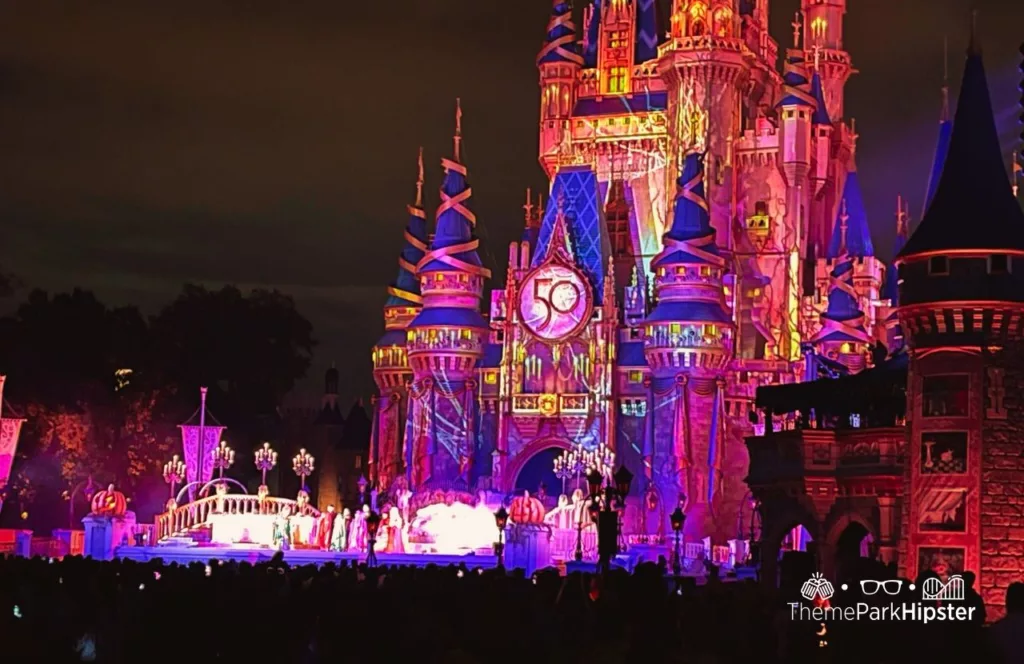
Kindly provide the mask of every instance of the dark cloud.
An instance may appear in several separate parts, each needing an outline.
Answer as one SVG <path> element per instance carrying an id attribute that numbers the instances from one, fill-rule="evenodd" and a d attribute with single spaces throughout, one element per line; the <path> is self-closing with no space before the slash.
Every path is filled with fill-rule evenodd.
<path id="1" fill-rule="evenodd" d="M 174 295 L 183 281 L 279 287 L 294 294 L 322 343 L 309 389 L 317 391 L 321 372 L 335 359 L 351 395 L 370 392 L 369 347 L 381 330 L 380 304 L 394 271 L 407 204 L 413 194 L 416 146 L 426 146 L 428 207 L 436 206 L 440 157 L 450 152 L 455 96 L 464 100 L 465 151 L 486 259 L 502 276 L 507 246 L 520 229 L 522 190 L 544 183 L 536 163 L 537 79 L 534 61 L 551 5 L 550 0 L 392 0 L 385 2 L 196 0 L 170 3 L 111 0 L 102 3 L 38 1 L 0 6 L 0 264 L 49 289 L 89 286 L 111 301 L 138 303 L 151 310 Z M 860 72 L 847 86 L 847 108 L 861 135 L 857 158 L 877 247 L 888 252 L 896 193 L 907 196 L 918 213 L 933 147 L 942 78 L 942 38 L 948 34 L 954 100 L 969 26 L 967 0 L 856 0 L 846 16 L 846 43 Z M 1007 150 L 1015 138 L 1016 56 L 1024 10 L 1018 2 L 978 0 L 979 27 Z M 773 33 L 785 47 L 798 0 L 773 1 Z"/>

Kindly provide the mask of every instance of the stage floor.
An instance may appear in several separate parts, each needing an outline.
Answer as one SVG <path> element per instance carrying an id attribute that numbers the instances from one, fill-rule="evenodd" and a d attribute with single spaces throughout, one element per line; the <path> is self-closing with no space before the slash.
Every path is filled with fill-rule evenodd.
<path id="1" fill-rule="evenodd" d="M 204 563 L 212 559 L 254 563 L 269 562 L 278 551 L 274 549 L 252 545 L 212 546 L 120 546 L 115 551 L 115 558 L 144 562 L 160 558 L 165 563 L 189 564 L 196 562 Z M 430 565 L 446 566 L 463 564 L 470 569 L 490 569 L 497 566 L 497 557 L 493 555 L 482 555 L 478 553 L 456 554 L 377 553 L 377 565 L 391 565 L 424 567 Z M 284 560 L 290 565 L 321 565 L 333 562 L 350 565 L 356 562 L 365 562 L 366 554 L 358 552 L 336 552 L 302 549 L 283 551 Z"/>

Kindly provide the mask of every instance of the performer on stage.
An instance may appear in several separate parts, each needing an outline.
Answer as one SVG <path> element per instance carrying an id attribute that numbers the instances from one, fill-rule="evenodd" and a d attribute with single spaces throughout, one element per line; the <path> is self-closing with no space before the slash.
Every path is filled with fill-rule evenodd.
<path id="1" fill-rule="evenodd" d="M 389 547 L 388 552 L 395 553 L 405 553 L 405 548 L 403 538 L 404 534 L 403 521 L 398 507 L 390 507 L 388 518 L 389 538 Z"/>
<path id="2" fill-rule="evenodd" d="M 347 546 L 348 526 L 352 519 L 351 511 L 346 508 L 334 519 L 330 541 L 330 551 L 342 552 L 347 550 Z"/>
<path id="3" fill-rule="evenodd" d="M 362 551 L 366 550 L 366 517 L 369 513 L 369 507 L 364 505 L 362 510 L 356 512 L 351 526 L 348 538 L 348 551 Z"/>
<path id="4" fill-rule="evenodd" d="M 273 538 L 274 544 L 277 549 L 283 551 L 290 550 L 291 546 L 292 533 L 291 522 L 291 510 L 290 506 L 286 505 L 282 507 L 280 512 L 274 523 Z"/>
<path id="5" fill-rule="evenodd" d="M 270 510 L 269 489 L 266 485 L 259 485 L 257 492 L 259 514 L 269 514 Z"/>
<path id="6" fill-rule="evenodd" d="M 329 549 L 332 539 L 334 524 L 337 516 L 334 505 L 328 505 L 325 511 L 317 518 L 316 525 L 316 547 L 321 550 L 325 551 Z"/>

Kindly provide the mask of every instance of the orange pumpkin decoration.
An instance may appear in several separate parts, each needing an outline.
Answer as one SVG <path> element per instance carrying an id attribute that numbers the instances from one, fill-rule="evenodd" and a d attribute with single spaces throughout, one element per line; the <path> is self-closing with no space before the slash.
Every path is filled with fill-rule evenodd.
<path id="1" fill-rule="evenodd" d="M 527 494 L 512 500 L 509 515 L 512 522 L 516 524 L 539 524 L 543 522 L 546 511 L 542 502 L 538 499 Z"/>
<path id="2" fill-rule="evenodd" d="M 94 495 L 91 506 L 92 513 L 98 515 L 120 517 L 125 515 L 127 510 L 127 502 L 124 494 L 114 489 L 113 483 L 105 490 L 99 491 Z"/>

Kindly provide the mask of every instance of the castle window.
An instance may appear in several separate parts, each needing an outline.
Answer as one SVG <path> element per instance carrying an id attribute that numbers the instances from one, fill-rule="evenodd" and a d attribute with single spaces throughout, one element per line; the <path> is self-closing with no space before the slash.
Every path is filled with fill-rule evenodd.
<path id="1" fill-rule="evenodd" d="M 990 274 L 1006 274 L 1010 272 L 1010 265 L 1009 256 L 1004 254 L 994 254 L 988 257 L 988 270 Z"/>
<path id="2" fill-rule="evenodd" d="M 610 33 L 609 42 L 609 47 L 612 49 L 626 48 L 626 31 L 614 31 Z"/>
<path id="3" fill-rule="evenodd" d="M 497 372 L 486 372 L 484 375 L 484 380 L 485 384 L 493 385 L 497 383 Z"/>
<path id="4" fill-rule="evenodd" d="M 703 277 L 710 277 L 711 275 L 711 270 L 710 266 L 701 266 L 700 269 L 700 276 Z"/>
<path id="5" fill-rule="evenodd" d="M 925 377 L 922 382 L 922 416 L 927 417 L 960 417 L 968 415 L 969 389 L 969 377 L 965 374 L 943 375 Z"/>
<path id="6" fill-rule="evenodd" d="M 929 259 L 928 269 L 929 275 L 937 276 L 948 275 L 949 273 L 949 261 L 947 256 L 935 256 Z"/>
<path id="7" fill-rule="evenodd" d="M 638 384 L 643 382 L 643 370 L 630 370 L 628 373 L 628 380 L 630 383 L 634 383 Z"/>
<path id="8" fill-rule="evenodd" d="M 354 463 L 354 467 L 357 471 L 358 470 L 362 468 L 362 456 L 360 455 L 355 455 Z"/>
<path id="9" fill-rule="evenodd" d="M 786 119 L 792 119 L 796 116 L 795 115 L 794 111 L 790 110 L 789 110 L 785 112 L 785 115 Z"/>
<path id="10" fill-rule="evenodd" d="M 620 66 L 612 67 L 607 70 L 607 94 L 626 94 L 627 79 L 628 71 L 626 67 Z"/>

